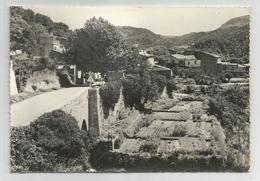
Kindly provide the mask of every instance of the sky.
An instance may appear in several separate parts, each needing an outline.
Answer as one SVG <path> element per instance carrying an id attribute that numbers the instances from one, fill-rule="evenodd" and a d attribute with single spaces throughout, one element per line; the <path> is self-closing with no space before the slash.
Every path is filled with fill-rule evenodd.
<path id="1" fill-rule="evenodd" d="M 249 14 L 249 7 L 238 7 L 231 6 L 223 7 L 214 7 L 210 6 L 208 7 L 196 6 L 192 7 L 176 6 L 41 6 L 37 6 L 23 6 L 27 9 L 29 8 L 36 12 L 49 16 L 54 22 L 62 22 L 68 25 L 72 30 L 82 28 L 87 19 L 91 18 L 94 16 L 99 17 L 103 17 L 116 26 L 131 26 L 145 28 L 150 30 L 157 34 L 174 36 L 178 36 L 192 32 L 209 31 L 216 29 L 228 20 L 232 18 Z"/>

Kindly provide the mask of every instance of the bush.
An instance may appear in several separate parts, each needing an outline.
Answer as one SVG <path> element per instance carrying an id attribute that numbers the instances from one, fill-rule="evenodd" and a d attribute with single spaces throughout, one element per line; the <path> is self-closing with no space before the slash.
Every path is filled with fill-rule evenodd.
<path id="1" fill-rule="evenodd" d="M 184 93 L 189 94 L 191 94 L 195 92 L 195 91 L 194 87 L 188 85 L 184 91 Z"/>
<path id="2" fill-rule="evenodd" d="M 80 133 L 81 131 L 74 117 L 60 110 L 59 110 L 48 113 L 46 113 L 39 117 L 36 121 L 31 123 L 30 127 L 32 136 L 35 141 L 36 141 L 38 146 L 42 147 L 46 150 L 56 152 L 58 155 L 63 156 L 68 158 L 72 157 L 76 157 L 81 153 L 81 149 L 83 146 L 83 142 Z"/>
<path id="3" fill-rule="evenodd" d="M 209 101 L 209 106 L 208 110 L 209 114 L 214 115 L 216 115 L 219 119 L 222 115 L 221 104 L 215 99 L 214 98 L 210 98 Z"/>
<path id="4" fill-rule="evenodd" d="M 186 125 L 182 124 L 178 124 L 174 127 L 173 134 L 172 132 L 171 136 L 176 137 L 182 137 L 186 136 L 187 130 L 187 129 Z"/>
<path id="5" fill-rule="evenodd" d="M 223 94 L 225 97 L 227 101 L 231 102 L 244 109 L 245 108 L 249 105 L 249 89 L 243 89 L 237 86 L 236 87 L 232 87 L 226 90 Z"/>
<path id="6" fill-rule="evenodd" d="M 146 152 L 154 154 L 158 152 L 157 151 L 159 144 L 159 140 L 147 140 L 140 146 L 139 151 L 140 152 Z"/>
<path id="7" fill-rule="evenodd" d="M 88 160 L 89 154 L 93 144 L 94 144 L 90 136 L 84 131 L 80 130 L 75 119 L 71 115 L 59 110 L 48 113 L 46 113 L 38 118 L 35 122 L 32 122 L 29 126 L 18 128 L 12 128 L 11 133 L 11 172 L 52 172 L 56 171 L 60 172 L 78 170 L 83 171 L 89 168 Z"/>
<path id="8" fill-rule="evenodd" d="M 171 97 L 172 97 L 172 94 L 173 90 L 177 90 L 176 83 L 174 79 L 172 78 L 173 79 L 168 79 L 167 84 L 167 88 L 166 86 L 168 96 Z"/>
<path id="9" fill-rule="evenodd" d="M 158 89 L 159 93 L 162 93 L 167 84 L 167 80 L 165 76 L 158 74 L 152 74 L 151 78 L 152 76 L 152 81 L 157 84 L 157 85 L 159 89 L 159 91 Z"/>
<path id="10" fill-rule="evenodd" d="M 115 81 L 111 82 L 108 82 L 100 88 L 100 93 L 99 91 L 102 101 L 104 107 L 109 110 L 110 109 L 114 109 L 115 104 L 117 103 L 120 96 L 121 82 L 119 81 Z"/>

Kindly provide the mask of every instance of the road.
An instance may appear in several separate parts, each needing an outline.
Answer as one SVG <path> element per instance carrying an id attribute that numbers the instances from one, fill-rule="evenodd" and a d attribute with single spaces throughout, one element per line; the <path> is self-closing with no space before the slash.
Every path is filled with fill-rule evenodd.
<path id="1" fill-rule="evenodd" d="M 11 105 L 11 126 L 22 126 L 29 125 L 31 121 L 35 120 L 36 119 L 44 113 L 47 112 L 60 108 L 71 100 L 72 100 L 80 95 L 84 92 L 88 90 L 88 88 L 86 87 L 75 87 L 71 88 L 65 88 L 54 91 L 41 94 L 22 101 Z"/>

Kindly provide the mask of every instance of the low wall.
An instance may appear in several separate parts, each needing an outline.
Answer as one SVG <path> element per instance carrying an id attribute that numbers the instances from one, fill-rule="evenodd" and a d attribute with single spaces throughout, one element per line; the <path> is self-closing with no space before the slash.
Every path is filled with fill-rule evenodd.
<path id="1" fill-rule="evenodd" d="M 100 136 L 101 132 L 100 127 L 100 121 L 102 116 L 101 111 L 102 110 L 101 106 L 99 93 L 99 89 L 89 89 L 88 92 L 88 103 L 89 107 L 88 111 L 89 115 L 88 119 L 89 125 L 89 131 L 92 136 Z"/>
<path id="2" fill-rule="evenodd" d="M 89 127 L 89 118 L 88 107 L 89 109 L 88 100 L 88 91 L 83 92 L 81 95 L 70 101 L 67 104 L 60 108 L 62 110 L 67 113 L 71 114 L 78 122 L 80 129 L 82 129 L 83 122 L 84 120 L 86 124 L 86 128 L 88 131 Z"/>

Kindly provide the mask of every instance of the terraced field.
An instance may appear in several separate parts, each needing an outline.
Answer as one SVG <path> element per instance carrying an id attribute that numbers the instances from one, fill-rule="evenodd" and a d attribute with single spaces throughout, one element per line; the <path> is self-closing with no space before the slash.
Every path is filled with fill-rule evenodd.
<path id="1" fill-rule="evenodd" d="M 156 154 L 164 154 L 181 153 L 203 155 L 208 156 L 216 153 L 222 155 L 225 149 L 224 147 L 225 137 L 224 131 L 216 117 L 207 115 L 205 102 L 199 101 L 177 101 L 171 108 L 167 106 L 159 110 L 156 104 L 156 111 L 149 115 L 150 122 L 144 124 L 132 123 L 124 132 L 126 137 L 120 148 L 114 151 L 130 154 L 140 154 L 144 152 L 143 147 L 151 148 Z M 148 120 L 143 118 L 144 120 Z"/>

